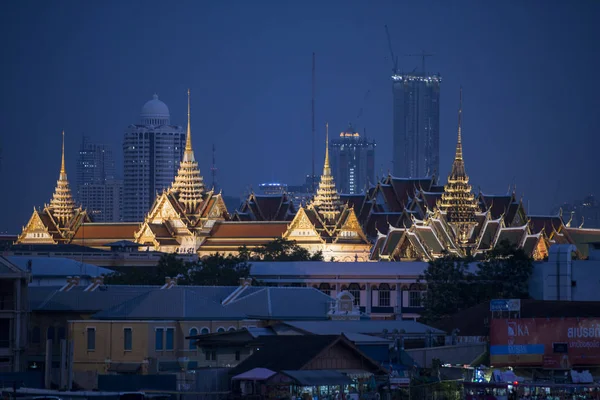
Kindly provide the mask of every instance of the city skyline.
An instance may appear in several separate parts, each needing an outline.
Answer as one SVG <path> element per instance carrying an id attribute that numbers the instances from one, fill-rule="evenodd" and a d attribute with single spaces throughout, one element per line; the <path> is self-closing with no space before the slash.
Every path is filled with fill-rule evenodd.
<path id="1" fill-rule="evenodd" d="M 377 9 L 352 2 L 345 9 L 313 3 L 303 9 L 272 7 L 262 16 L 240 3 L 236 10 L 214 5 L 198 8 L 200 16 L 184 18 L 179 32 L 164 32 L 151 27 L 138 32 L 124 26 L 96 40 L 91 35 L 104 17 L 115 21 L 136 16 L 135 7 L 109 2 L 90 17 L 90 6 L 67 4 L 58 11 L 43 5 L 33 8 L 31 22 L 18 26 L 28 8 L 24 4 L 10 6 L 2 29 L 7 37 L 21 37 L 24 43 L 7 46 L 6 89 L 1 95 L 6 131 L 14 134 L 3 138 L 3 181 L 21 195 L 3 198 L 2 207 L 14 211 L 0 222 L 0 231 L 17 232 L 33 206 L 41 206 L 51 195 L 56 178 L 61 129 L 67 132 L 67 169 L 75 173 L 75 145 L 82 130 L 95 141 L 104 140 L 118 150 L 124 128 L 136 118 L 139 105 L 156 92 L 171 107 L 174 122 L 185 121 L 185 88 L 195 89 L 196 147 L 201 172 L 208 180 L 213 143 L 219 150 L 219 183 L 227 195 L 235 196 L 247 191 L 247 187 L 271 177 L 292 184 L 310 172 L 310 139 L 311 53 L 316 51 L 316 127 L 315 160 L 322 158 L 321 140 L 326 119 L 333 131 L 340 131 L 364 108 L 358 127 L 380 144 L 375 168 L 377 177 L 391 171 L 392 116 L 391 69 L 384 29 L 387 23 L 403 71 L 419 66 L 419 60 L 401 56 L 424 49 L 436 55 L 428 59 L 428 70 L 441 73 L 445 80 L 440 102 L 440 181 L 444 183 L 452 161 L 457 87 L 464 86 L 465 128 L 465 153 L 469 160 L 474 191 L 502 193 L 514 183 L 533 213 L 547 213 L 554 204 L 598 192 L 598 180 L 594 178 L 594 155 L 598 145 L 599 118 L 593 110 L 596 82 L 584 77 L 593 75 L 600 63 L 592 37 L 598 37 L 592 17 L 599 5 L 584 1 L 578 8 L 557 2 L 543 8 L 539 2 L 483 7 L 474 2 L 464 2 L 455 11 L 436 5 L 428 18 L 434 32 L 403 39 L 411 30 L 422 32 L 423 18 L 396 25 L 386 16 L 406 10 L 419 16 L 429 6 L 394 6 L 387 2 Z M 297 13 L 292 32 L 284 39 L 275 35 Z M 232 55 L 249 61 L 238 79 L 231 79 L 239 69 Z M 244 41 L 265 43 L 264 50 L 244 51 Z M 167 55 L 152 63 L 145 62 L 143 56 L 159 50 Z M 180 14 L 175 8 L 147 6 L 145 20 L 166 8 Z M 512 32 L 494 33 L 494 23 L 512 25 Z M 222 27 L 214 26 L 210 20 L 223 14 L 230 17 Z M 355 22 L 357 30 L 331 30 L 347 21 Z M 358 51 L 366 61 L 341 62 Z M 164 60 L 183 54 L 184 63 L 169 63 Z M 77 56 L 88 52 L 91 60 L 77 62 Z M 23 123 L 32 109 L 37 117 L 30 123 Z M 39 52 L 51 39 L 53 52 Z M 49 23 L 55 28 L 44 37 L 40 34 Z M 134 59 L 121 60 L 134 46 Z M 21 89 L 36 86 L 36 97 Z M 252 26 L 263 23 L 265 29 L 254 32 Z M 157 43 L 143 35 L 163 37 Z M 578 21 L 567 29 L 562 21 Z M 309 34 L 308 23 L 315 24 L 314 33 Z M 65 17 L 76 24 L 60 24 Z M 242 22 L 251 14 L 253 23 Z M 368 100 L 362 94 L 371 89 Z M 115 37 L 125 37 L 123 45 Z"/>

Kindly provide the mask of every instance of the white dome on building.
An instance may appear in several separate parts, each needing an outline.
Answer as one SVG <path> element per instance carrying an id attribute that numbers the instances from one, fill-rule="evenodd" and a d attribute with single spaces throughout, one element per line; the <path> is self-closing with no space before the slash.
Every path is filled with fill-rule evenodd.
<path id="1" fill-rule="evenodd" d="M 154 94 L 152 99 L 145 103 L 142 108 L 141 115 L 142 124 L 149 125 L 169 125 L 170 115 L 168 107 L 165 103 L 158 99 L 158 95 Z"/>

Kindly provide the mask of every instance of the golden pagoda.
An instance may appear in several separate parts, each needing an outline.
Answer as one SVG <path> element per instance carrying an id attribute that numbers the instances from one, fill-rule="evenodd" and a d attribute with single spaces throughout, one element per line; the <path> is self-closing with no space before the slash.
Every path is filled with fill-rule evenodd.
<path id="1" fill-rule="evenodd" d="M 445 214 L 446 221 L 451 227 L 460 246 L 464 248 L 468 247 L 472 237 L 474 228 L 478 223 L 476 215 L 480 210 L 476 199 L 469 184 L 469 178 L 466 172 L 463 157 L 461 132 L 462 124 L 462 87 L 460 90 L 460 102 L 458 114 L 458 136 L 455 157 L 450 175 L 441 197 L 438 201 L 437 205 L 441 212 Z"/>
<path id="2" fill-rule="evenodd" d="M 331 173 L 328 146 L 328 122 L 326 125 L 326 150 L 323 171 L 316 194 L 310 206 L 318 211 L 321 216 L 328 221 L 334 221 L 339 216 L 341 203 L 339 194 L 336 189 L 334 179 Z"/>
<path id="3" fill-rule="evenodd" d="M 192 147 L 190 93 L 188 89 L 188 120 L 185 151 L 176 177 L 170 188 L 164 191 L 158 196 L 140 228 L 134 235 L 136 242 L 146 246 L 150 249 L 167 252 L 190 253 L 197 252 L 199 247 L 210 233 L 216 221 L 228 220 L 229 216 L 221 194 L 215 194 L 213 190 L 205 191 L 203 180 Z"/>
<path id="4" fill-rule="evenodd" d="M 315 197 L 305 208 L 301 206 L 283 236 L 284 239 L 294 240 L 301 246 L 307 248 L 310 252 L 322 251 L 325 261 L 333 259 L 337 261 L 364 261 L 368 260 L 371 245 L 359 223 L 358 219 L 352 207 L 341 202 L 340 196 L 336 189 L 329 162 L 328 141 L 328 124 L 326 124 L 326 150 L 323 171 Z"/>
<path id="5" fill-rule="evenodd" d="M 68 182 L 65 163 L 64 130 L 62 133 L 62 145 L 61 166 L 58 181 L 52 198 L 49 205 L 45 204 L 42 210 L 34 209 L 33 213 L 17 240 L 17 244 L 48 244 L 69 243 L 79 226 L 84 222 L 91 222 L 85 211 L 75 205 Z"/>

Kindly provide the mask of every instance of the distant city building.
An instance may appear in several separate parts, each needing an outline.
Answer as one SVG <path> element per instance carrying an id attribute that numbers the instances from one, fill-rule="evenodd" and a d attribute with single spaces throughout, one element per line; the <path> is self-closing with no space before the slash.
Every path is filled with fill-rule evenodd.
<path id="1" fill-rule="evenodd" d="M 314 195 L 319 183 L 319 177 L 315 175 L 311 177 L 308 173 L 305 177 L 305 183 L 298 185 L 292 185 L 288 186 L 288 193 L 296 206 L 308 204 Z"/>
<path id="2" fill-rule="evenodd" d="M 559 207 L 552 210 L 552 214 L 563 213 L 569 215 L 568 219 L 570 225 L 579 226 L 587 228 L 600 228 L 600 203 L 591 193 L 582 200 L 569 203 L 564 203 Z"/>
<path id="3" fill-rule="evenodd" d="M 115 164 L 111 145 L 92 143 L 85 135 L 82 140 L 77 162 L 76 178 L 77 184 L 76 201 L 82 205 L 94 221 L 101 222 L 116 222 L 121 220 L 123 182 L 115 179 Z"/>
<path id="4" fill-rule="evenodd" d="M 349 125 L 346 131 L 341 132 L 338 138 L 333 138 L 330 142 L 329 146 L 332 174 L 337 186 L 342 193 L 357 194 L 362 192 L 370 184 L 375 184 L 374 170 L 375 168 L 375 142 L 362 136 Z"/>
<path id="5" fill-rule="evenodd" d="M 400 73 L 392 76 L 393 88 L 393 175 L 400 177 L 411 178 L 429 176 L 439 172 L 439 105 L 441 76 L 422 73 Z"/>
<path id="6" fill-rule="evenodd" d="M 181 126 L 171 125 L 169 109 L 156 95 L 142 107 L 140 124 L 130 124 L 125 133 L 123 146 L 124 154 L 124 160 L 123 221 L 143 221 L 152 206 L 157 194 L 170 187 L 176 175 L 183 156 L 186 134 Z"/>
<path id="7" fill-rule="evenodd" d="M 282 193 L 287 192 L 288 186 L 287 184 L 281 183 L 272 182 L 268 183 L 263 183 L 259 184 L 259 190 L 260 194 L 267 195 L 278 195 Z"/>

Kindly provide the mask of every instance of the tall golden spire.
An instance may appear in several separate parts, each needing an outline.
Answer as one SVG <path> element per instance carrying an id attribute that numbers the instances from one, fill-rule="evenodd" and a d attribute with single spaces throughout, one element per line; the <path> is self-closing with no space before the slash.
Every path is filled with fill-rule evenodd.
<path id="1" fill-rule="evenodd" d="M 61 164 L 60 175 L 60 179 L 63 179 L 63 175 L 65 180 L 66 180 L 66 176 L 65 159 L 65 153 L 64 142 L 65 138 L 64 139 L 65 134 L 63 129 L 62 134 L 62 151 Z"/>
<path id="2" fill-rule="evenodd" d="M 472 188 L 469 184 L 469 178 L 466 172 L 463 158 L 462 139 L 462 86 L 460 92 L 460 98 L 458 114 L 458 128 L 456 152 L 451 172 L 449 176 L 442 195 L 437 204 L 439 209 L 446 213 L 446 220 L 453 229 L 457 239 L 464 247 L 468 247 L 469 242 L 471 238 L 473 230 L 477 222 L 475 214 L 478 210 L 478 204 L 472 192 Z"/>
<path id="3" fill-rule="evenodd" d="M 190 95 L 190 88 L 187 92 L 188 94 L 188 108 L 187 115 L 188 117 L 187 126 L 186 143 L 183 160 L 188 161 L 194 161 L 194 155 L 192 147 L 191 130 L 191 119 L 190 102 L 191 104 Z"/>
<path id="4" fill-rule="evenodd" d="M 72 218 L 75 212 L 75 203 L 72 197 L 67 177 L 65 165 L 64 134 L 64 130 L 62 133 L 62 146 L 61 165 L 59 179 L 52 198 L 50 202 L 50 208 L 54 217 L 56 217 L 60 223 L 65 224 Z"/>
<path id="5" fill-rule="evenodd" d="M 326 125 L 326 148 L 325 159 L 322 176 L 315 196 L 311 204 L 311 205 L 315 207 L 319 213 L 323 215 L 326 219 L 333 220 L 339 215 L 341 203 L 339 194 L 337 192 L 331 170 L 329 161 L 328 142 L 328 122 Z"/>
<path id="6" fill-rule="evenodd" d="M 197 206 L 202 200 L 202 195 L 204 191 L 203 179 L 193 153 L 191 138 L 191 122 L 190 99 L 190 91 L 188 88 L 188 120 L 185 151 L 177 175 L 170 191 L 178 193 L 178 199 L 184 206 L 187 212 L 193 213 Z"/>

